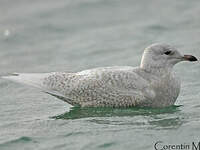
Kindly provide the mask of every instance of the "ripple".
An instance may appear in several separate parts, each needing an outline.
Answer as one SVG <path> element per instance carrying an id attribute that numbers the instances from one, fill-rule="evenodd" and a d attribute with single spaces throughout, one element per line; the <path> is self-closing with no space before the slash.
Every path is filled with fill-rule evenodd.
<path id="1" fill-rule="evenodd" d="M 36 141 L 31 138 L 26 136 L 21 136 L 23 137 L 20 137 L 16 139 L 5 142 L 1 144 L 0 145 L 0 149 L 5 148 L 13 147 L 23 144 L 33 143 L 37 143 L 37 141 Z"/>
<path id="2" fill-rule="evenodd" d="M 161 119 L 150 121 L 149 122 L 150 125 L 154 127 L 154 129 L 175 129 L 179 127 L 184 123 L 184 119 L 183 119 L 179 117 L 175 117 L 171 118 L 167 118 Z"/>
<path id="3" fill-rule="evenodd" d="M 107 148 L 112 146 L 116 144 L 115 142 L 108 142 L 110 143 L 105 143 L 98 146 L 100 148 Z"/>

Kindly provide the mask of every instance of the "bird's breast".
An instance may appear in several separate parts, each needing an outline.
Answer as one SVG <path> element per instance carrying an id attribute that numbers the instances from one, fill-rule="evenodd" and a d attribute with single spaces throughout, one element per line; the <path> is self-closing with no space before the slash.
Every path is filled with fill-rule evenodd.
<path id="1" fill-rule="evenodd" d="M 180 92 L 180 80 L 176 77 L 173 75 L 168 75 L 152 83 L 152 87 L 153 87 L 155 93 L 155 97 L 152 101 L 153 105 L 155 105 L 157 107 L 164 107 L 169 106 L 174 104 Z"/>

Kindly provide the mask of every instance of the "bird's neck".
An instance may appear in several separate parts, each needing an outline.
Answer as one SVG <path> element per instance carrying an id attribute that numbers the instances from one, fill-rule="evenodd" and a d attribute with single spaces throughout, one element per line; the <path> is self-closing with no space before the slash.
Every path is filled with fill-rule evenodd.
<path id="1" fill-rule="evenodd" d="M 146 52 L 143 53 L 145 54 L 143 54 L 140 66 L 140 68 L 144 70 L 149 73 L 159 76 L 162 76 L 167 74 L 171 74 L 172 70 L 174 65 L 172 64 L 167 63 L 165 60 L 154 60 L 151 55 Z"/>
<path id="2" fill-rule="evenodd" d="M 149 73 L 157 76 L 165 76 L 171 74 L 173 67 L 171 66 L 158 66 L 144 65 L 146 66 L 141 65 L 140 68 Z"/>

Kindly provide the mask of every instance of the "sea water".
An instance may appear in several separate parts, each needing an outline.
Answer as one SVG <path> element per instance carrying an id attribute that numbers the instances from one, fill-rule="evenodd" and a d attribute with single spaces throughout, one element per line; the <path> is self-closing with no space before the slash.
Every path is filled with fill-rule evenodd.
<path id="1" fill-rule="evenodd" d="M 9 0 L 0 0 L 0 74 L 3 75 L 12 72 L 48 72 L 59 71 L 74 72 L 97 67 L 108 66 L 118 66 L 122 65 L 131 66 L 139 66 L 144 48 L 153 43 L 159 42 L 174 45 L 183 54 L 190 54 L 200 58 L 200 1 L 196 0 L 176 0 L 172 1 L 160 0 L 69 0 L 50 0 L 46 1 L 42 0 L 21 0 L 17 1 Z M 96 108 L 73 108 L 68 104 L 59 100 L 36 89 L 1 79 L 0 82 L 0 149 L 19 150 L 100 150 L 104 149 L 109 150 L 152 150 L 158 141 L 157 149 L 161 149 L 165 145 L 178 145 L 182 144 L 189 145 L 191 149 L 194 141 L 196 145 L 200 140 L 200 63 L 189 63 L 185 62 L 177 65 L 173 70 L 181 77 L 182 83 L 181 93 L 174 106 L 162 109 L 130 108 L 126 109 Z"/>

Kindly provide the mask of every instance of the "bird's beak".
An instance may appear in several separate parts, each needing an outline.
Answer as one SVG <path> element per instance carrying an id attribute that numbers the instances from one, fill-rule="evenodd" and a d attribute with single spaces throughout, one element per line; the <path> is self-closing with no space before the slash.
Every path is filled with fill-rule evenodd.
<path id="1" fill-rule="evenodd" d="M 199 60 L 195 57 L 191 55 L 184 55 L 183 58 L 183 60 L 188 61 L 197 61 Z"/>

